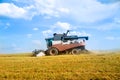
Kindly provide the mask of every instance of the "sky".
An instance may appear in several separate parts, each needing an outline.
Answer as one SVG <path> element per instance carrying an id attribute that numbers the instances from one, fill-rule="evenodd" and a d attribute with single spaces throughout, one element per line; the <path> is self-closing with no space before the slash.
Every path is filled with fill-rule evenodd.
<path id="1" fill-rule="evenodd" d="M 120 0 L 0 0 L 0 53 L 14 53 L 27 52 L 31 52 L 35 49 L 42 49 L 47 50 L 46 45 L 45 38 L 50 37 L 52 37 L 53 33 L 63 33 L 67 31 L 67 30 L 71 30 L 70 34 L 72 34 L 80 36 L 89 36 L 89 40 L 87 41 L 86 42 L 86 48 L 89 50 L 105 50 L 116 49 L 120 49 Z"/>

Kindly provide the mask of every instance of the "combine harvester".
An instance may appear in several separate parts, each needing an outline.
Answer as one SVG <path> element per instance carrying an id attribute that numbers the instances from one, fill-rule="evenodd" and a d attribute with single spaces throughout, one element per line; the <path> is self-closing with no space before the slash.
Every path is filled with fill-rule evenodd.
<path id="1" fill-rule="evenodd" d="M 87 51 L 85 47 L 85 41 L 88 40 L 88 36 L 82 36 L 72 35 L 68 36 L 68 32 L 70 32 L 69 29 L 66 33 L 60 34 L 54 33 L 53 36 L 54 37 L 48 38 L 45 39 L 47 44 L 47 50 L 46 51 L 40 50 L 34 50 L 33 53 L 35 56 L 39 56 L 40 54 L 40 56 L 47 55 L 53 55 L 64 54 L 62 53 L 67 54 L 65 53 L 70 54 L 79 54 L 80 52 Z"/>

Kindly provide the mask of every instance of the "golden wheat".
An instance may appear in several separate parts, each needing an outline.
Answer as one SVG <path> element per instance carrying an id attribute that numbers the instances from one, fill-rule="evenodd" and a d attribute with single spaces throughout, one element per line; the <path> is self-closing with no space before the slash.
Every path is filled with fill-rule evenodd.
<path id="1" fill-rule="evenodd" d="M 114 54 L 104 54 L 100 55 L 94 54 L 89 54 L 71 55 L 63 55 L 53 56 L 35 57 L 26 56 L 24 57 L 12 56 L 8 57 L 2 56 L 0 58 L 0 80 L 119 80 L 120 78 L 120 54 L 112 53 Z"/>

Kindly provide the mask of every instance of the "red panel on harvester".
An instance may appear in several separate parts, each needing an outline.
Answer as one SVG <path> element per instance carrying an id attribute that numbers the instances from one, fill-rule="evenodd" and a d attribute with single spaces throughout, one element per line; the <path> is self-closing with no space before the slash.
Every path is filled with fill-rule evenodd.
<path id="1" fill-rule="evenodd" d="M 56 48 L 60 51 L 62 51 L 66 50 L 77 47 L 84 46 L 85 46 L 85 43 L 74 43 L 70 44 L 58 44 L 51 46 Z"/>

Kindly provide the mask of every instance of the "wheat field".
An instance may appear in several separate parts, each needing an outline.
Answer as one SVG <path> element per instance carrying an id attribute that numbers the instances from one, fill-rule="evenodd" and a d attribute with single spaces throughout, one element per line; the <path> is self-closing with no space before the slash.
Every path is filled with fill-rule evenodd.
<path id="1" fill-rule="evenodd" d="M 52 56 L 36 57 L 32 57 L 29 55 L 28 54 L 23 56 L 19 55 L 0 55 L 0 80 L 120 80 L 120 56 L 119 52 L 115 52 L 117 53 L 105 54 L 89 54 L 71 55 L 62 55 Z"/>

